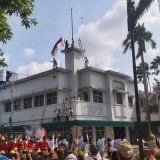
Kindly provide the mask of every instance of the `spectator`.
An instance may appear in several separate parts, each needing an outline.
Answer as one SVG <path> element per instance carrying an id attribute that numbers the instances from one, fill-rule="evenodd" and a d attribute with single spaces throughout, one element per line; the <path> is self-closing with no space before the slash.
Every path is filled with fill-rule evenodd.
<path id="1" fill-rule="evenodd" d="M 131 160 L 133 156 L 133 148 L 129 142 L 125 139 L 123 139 L 120 143 L 117 149 L 114 150 L 111 157 L 112 160 Z"/>
<path id="2" fill-rule="evenodd" d="M 104 138 L 101 136 L 99 136 L 99 138 L 97 142 L 97 146 L 99 150 L 101 156 L 103 156 L 103 155 L 105 148 L 105 138 Z"/>
<path id="3" fill-rule="evenodd" d="M 94 145 L 90 145 L 90 154 L 86 157 L 84 157 L 84 160 L 101 160 L 101 157 L 98 157 L 98 148 Z"/>

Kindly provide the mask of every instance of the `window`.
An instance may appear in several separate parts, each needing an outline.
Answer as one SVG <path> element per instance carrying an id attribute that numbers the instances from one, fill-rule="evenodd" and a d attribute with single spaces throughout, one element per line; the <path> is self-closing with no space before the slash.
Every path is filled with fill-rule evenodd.
<path id="1" fill-rule="evenodd" d="M 84 96 L 82 96 L 84 101 L 89 101 L 89 91 L 85 91 L 81 94 Z"/>
<path id="2" fill-rule="evenodd" d="M 44 106 L 44 95 L 39 95 L 41 96 L 36 96 L 35 99 L 35 107 Z"/>
<path id="3" fill-rule="evenodd" d="M 129 107 L 133 107 L 133 98 L 132 97 L 128 97 L 128 101 Z"/>
<path id="4" fill-rule="evenodd" d="M 58 103 L 57 102 L 57 92 L 53 92 L 55 93 L 48 93 L 47 96 L 47 105 L 54 104 Z"/>
<path id="5" fill-rule="evenodd" d="M 14 102 L 14 110 L 21 110 L 21 100 L 18 100 Z"/>
<path id="6" fill-rule="evenodd" d="M 117 104 L 123 104 L 123 97 L 121 93 L 116 93 L 116 100 Z"/>
<path id="7" fill-rule="evenodd" d="M 32 108 L 32 98 L 27 98 L 25 99 L 24 100 L 24 109 Z"/>
<path id="8" fill-rule="evenodd" d="M 93 91 L 93 102 L 98 103 L 102 103 L 102 92 L 98 91 Z"/>
<path id="9" fill-rule="evenodd" d="M 11 112 L 11 102 L 9 102 L 5 104 L 5 112 Z"/>

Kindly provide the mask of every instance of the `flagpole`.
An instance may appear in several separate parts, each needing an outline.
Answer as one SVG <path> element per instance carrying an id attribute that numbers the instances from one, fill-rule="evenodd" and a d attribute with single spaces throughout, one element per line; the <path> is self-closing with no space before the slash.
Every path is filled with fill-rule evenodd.
<path id="1" fill-rule="evenodd" d="M 72 42 L 71 47 L 75 47 L 74 46 L 73 33 L 73 20 L 72 11 L 72 7 L 71 9 L 71 23 L 72 35 Z"/>

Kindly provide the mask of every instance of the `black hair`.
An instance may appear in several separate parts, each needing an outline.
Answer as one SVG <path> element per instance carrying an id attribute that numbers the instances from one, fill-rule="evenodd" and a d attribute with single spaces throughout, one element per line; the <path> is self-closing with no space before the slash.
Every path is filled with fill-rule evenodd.
<path id="1" fill-rule="evenodd" d="M 97 155 L 98 153 L 98 148 L 94 145 L 90 145 L 90 151 L 92 155 Z"/>

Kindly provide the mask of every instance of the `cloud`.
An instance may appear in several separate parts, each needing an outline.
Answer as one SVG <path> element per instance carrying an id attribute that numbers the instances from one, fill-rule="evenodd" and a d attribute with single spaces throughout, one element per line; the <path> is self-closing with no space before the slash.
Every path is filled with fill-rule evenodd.
<path id="1" fill-rule="evenodd" d="M 24 51 L 26 57 L 31 57 L 35 56 L 35 50 L 31 48 L 25 48 Z"/>
<path id="2" fill-rule="evenodd" d="M 5 62 L 8 64 L 9 63 L 12 56 L 10 55 L 12 54 L 4 54 Z"/>
<path id="3" fill-rule="evenodd" d="M 149 60 L 151 60 L 157 56 L 159 56 L 160 50 L 159 48 L 155 49 L 151 49 L 151 48 L 146 52 L 149 53 L 149 58 L 152 58 Z"/>
<path id="4" fill-rule="evenodd" d="M 115 62 L 117 62 L 116 58 L 114 56 L 115 54 L 118 50 L 127 32 L 126 19 L 125 20 L 126 15 L 126 11 L 122 5 L 126 4 L 118 1 L 113 7 L 111 10 L 107 11 L 105 15 L 102 18 L 95 22 L 89 23 L 90 24 L 80 26 L 77 34 L 76 37 L 80 37 L 84 46 L 86 50 L 85 57 L 86 55 L 89 59 L 90 63 L 89 65 L 97 67 L 105 70 L 110 69 L 114 67 Z M 123 31 L 125 30 L 126 32 Z"/>
<path id="5" fill-rule="evenodd" d="M 81 38 L 83 48 L 86 50 L 85 55 L 89 60 L 89 66 L 93 66 L 102 69 L 106 70 L 111 69 L 132 76 L 133 69 L 132 66 L 132 55 L 130 49 L 124 56 L 123 51 L 122 42 L 126 37 L 128 32 L 127 25 L 127 6 L 126 1 L 121 1 L 117 0 L 115 4 L 111 9 L 107 11 L 105 15 L 98 20 L 84 25 L 84 24 L 80 26 L 76 35 L 75 39 Z M 153 4 L 147 13 L 141 18 L 140 22 L 145 24 L 146 29 L 153 32 L 153 37 L 157 43 L 157 50 L 152 50 L 150 45 L 147 45 L 147 52 L 145 55 L 145 61 L 151 61 L 153 55 L 158 55 L 160 46 L 158 45 L 160 32 L 158 27 L 160 24 L 160 15 L 157 4 Z M 35 62 L 33 62 L 26 66 L 19 67 L 17 70 L 18 73 L 22 73 L 35 74 L 52 68 L 52 64 L 48 62 L 44 62 L 43 64 L 39 64 Z M 35 55 L 35 51 L 31 48 L 31 55 Z M 26 53 L 30 53 L 30 50 L 26 50 Z M 140 59 L 136 62 L 140 63 Z M 135 45 L 135 51 L 137 48 Z"/>
<path id="6" fill-rule="evenodd" d="M 39 64 L 36 62 L 31 62 L 30 64 L 23 66 L 19 67 L 16 72 L 17 73 L 22 76 L 19 76 L 19 78 L 23 78 L 29 75 L 33 75 L 44 71 L 52 69 L 52 65 L 53 66 L 51 62 L 45 62 L 41 64 Z"/>
<path id="7" fill-rule="evenodd" d="M 23 66 L 18 67 L 16 71 L 17 74 L 18 72 L 19 78 L 19 79 L 24 78 L 24 77 L 33 75 L 39 73 L 49 70 L 51 70 L 53 68 L 53 64 L 51 59 L 49 62 L 39 63 L 35 62 L 31 62 L 30 64 Z M 57 60 L 58 64 L 58 67 L 60 67 L 60 62 L 61 61 Z"/>

